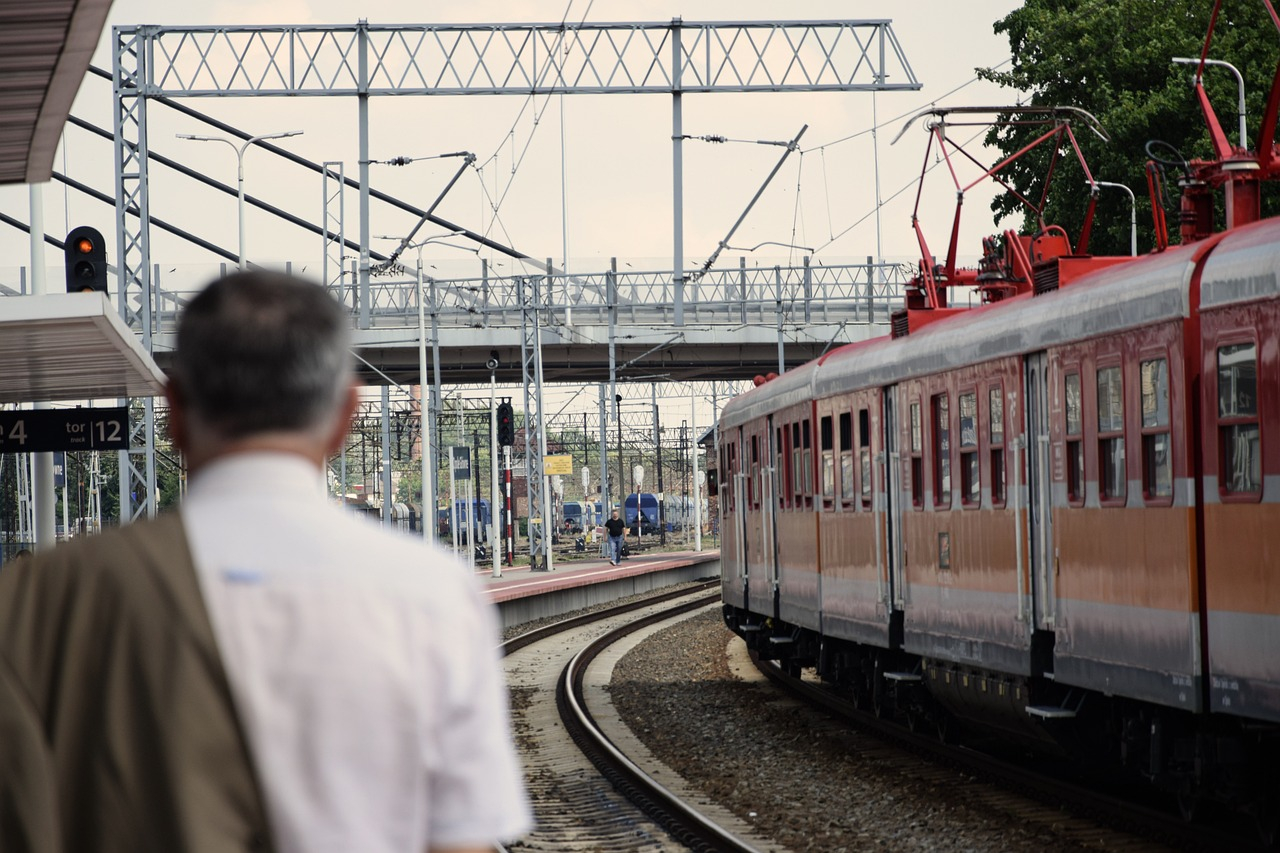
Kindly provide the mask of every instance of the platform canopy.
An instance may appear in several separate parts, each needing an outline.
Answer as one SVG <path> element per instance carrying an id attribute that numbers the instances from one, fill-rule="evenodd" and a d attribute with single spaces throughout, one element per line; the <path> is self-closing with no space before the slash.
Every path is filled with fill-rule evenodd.
<path id="1" fill-rule="evenodd" d="M 148 397 L 162 393 L 165 376 L 104 295 L 91 293 L 64 293 L 0 298 L 0 403 L 84 400 L 102 398 Z"/>
<path id="2" fill-rule="evenodd" d="M 41 183 L 50 180 L 55 151 L 75 97 L 103 29 L 112 0 L 3 0 L 0 4 L 0 184 Z"/>

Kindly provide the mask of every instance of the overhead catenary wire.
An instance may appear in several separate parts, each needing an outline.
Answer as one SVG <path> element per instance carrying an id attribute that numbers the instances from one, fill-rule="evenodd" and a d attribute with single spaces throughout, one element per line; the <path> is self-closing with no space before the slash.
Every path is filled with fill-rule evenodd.
<path id="1" fill-rule="evenodd" d="M 808 153 L 837 145 L 872 133 L 880 128 L 893 124 L 919 112 L 921 107 L 917 106 L 879 123 L 873 123 L 873 126 L 831 141 L 822 143 L 803 150 L 802 153 Z M 928 103 L 933 106 L 976 82 L 980 81 L 982 77 L 974 76 L 935 99 L 931 99 Z M 1013 59 L 1009 58 L 991 66 L 989 70 L 995 70 L 1011 63 Z"/>
<path id="2" fill-rule="evenodd" d="M 924 175 L 932 171 L 944 161 L 936 160 L 932 165 L 928 166 L 919 178 L 913 178 L 892 194 L 876 205 L 871 210 L 820 246 L 816 247 L 813 254 L 817 254 L 830 245 L 876 214 L 882 207 L 895 199 L 900 195 L 918 184 Z M 977 132 L 967 139 L 963 144 L 967 145 L 984 133 L 985 129 Z"/>

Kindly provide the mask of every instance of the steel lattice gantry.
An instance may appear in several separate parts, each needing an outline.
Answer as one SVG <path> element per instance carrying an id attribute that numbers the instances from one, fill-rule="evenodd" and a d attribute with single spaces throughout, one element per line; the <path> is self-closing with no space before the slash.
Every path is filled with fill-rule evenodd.
<path id="1" fill-rule="evenodd" d="M 669 94 L 672 98 L 673 176 L 673 299 L 676 325 L 681 325 L 684 294 L 682 204 L 682 93 L 837 92 L 920 89 L 888 19 L 760 22 L 687 22 L 675 19 L 657 23 L 372 25 L 239 27 L 126 26 L 114 28 L 113 76 L 120 310 L 125 319 L 149 340 L 152 308 L 146 102 L 151 97 L 238 96 L 355 96 L 358 100 L 360 210 L 358 288 L 367 302 L 370 272 L 368 97 L 376 95 L 577 94 Z M 154 513 L 154 456 L 149 433 L 138 447 L 148 461 L 141 471 L 122 458 L 122 507 L 129 506 L 128 518 Z M 541 383 L 527 369 L 524 379 L 540 401 Z"/>

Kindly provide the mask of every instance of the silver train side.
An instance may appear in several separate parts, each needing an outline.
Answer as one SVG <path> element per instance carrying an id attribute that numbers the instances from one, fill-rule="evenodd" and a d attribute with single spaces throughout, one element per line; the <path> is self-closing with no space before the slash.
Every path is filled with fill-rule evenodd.
<path id="1" fill-rule="evenodd" d="M 724 619 L 755 652 L 794 671 L 807 666 L 866 706 L 951 737 L 960 728 L 1020 738 L 1031 745 L 1115 765 L 1175 793 L 1187 812 L 1210 797 L 1270 820 L 1280 801 L 1280 569 L 1280 221 L 1266 220 L 931 323 L 905 336 L 852 344 L 761 385 L 728 403 L 718 425 Z"/>

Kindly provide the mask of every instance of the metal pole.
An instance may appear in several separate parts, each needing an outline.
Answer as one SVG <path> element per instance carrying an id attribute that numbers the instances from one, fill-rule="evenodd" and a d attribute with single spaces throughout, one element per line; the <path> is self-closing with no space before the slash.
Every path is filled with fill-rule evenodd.
<path id="1" fill-rule="evenodd" d="M 1131 256 L 1137 256 L 1137 235 L 1136 212 L 1136 200 L 1133 192 L 1127 185 L 1119 183 L 1104 181 L 1094 181 L 1095 186 L 1117 188 L 1125 191 L 1129 196 L 1131 203 Z"/>
<path id="2" fill-rule="evenodd" d="M 1236 79 L 1238 88 L 1238 121 L 1239 143 L 1240 148 L 1247 150 L 1246 117 L 1245 85 L 1242 73 L 1230 62 L 1220 60 L 1204 59 L 1204 65 L 1224 67 L 1233 73 Z M 1201 59 L 1195 58 L 1174 57 L 1171 61 L 1176 64 L 1193 65 L 1199 65 Z"/>
<path id="3" fill-rule="evenodd" d="M 368 64 L 368 42 L 367 19 L 360 19 L 357 26 L 358 50 L 358 163 L 360 187 L 359 196 L 359 242 L 360 248 L 359 271 L 360 312 L 359 327 L 366 330 L 370 325 L 370 236 L 369 119 Z"/>
<path id="4" fill-rule="evenodd" d="M 499 502 L 498 461 L 497 420 L 496 409 L 496 372 L 491 370 L 490 397 L 490 434 L 489 438 L 491 482 L 491 503 L 489 533 L 489 538 L 492 555 L 492 577 L 501 578 L 501 561 L 499 555 L 496 514 Z"/>
<path id="5" fill-rule="evenodd" d="M 56 498 L 54 486 L 53 455 L 50 451 L 34 454 L 33 500 L 35 531 L 34 544 L 37 551 L 53 548 L 56 543 Z M 41 185 L 32 183 L 29 187 L 30 211 L 30 262 L 32 270 L 32 296 L 38 296 L 47 294 L 47 287 L 44 248 L 43 198 Z M 34 404 L 33 408 L 40 410 L 51 408 L 46 400 Z"/>
<path id="6" fill-rule="evenodd" d="M 422 500 L 422 519 L 423 537 L 428 543 L 434 540 L 433 530 L 436 520 L 434 469 L 431 468 L 431 436 L 429 408 L 426 399 L 426 390 L 428 386 L 424 295 L 421 250 L 419 249 L 416 272 L 418 320 L 419 376 L 420 437 L 421 445 L 420 461 Z"/>
<path id="7" fill-rule="evenodd" d="M 474 573 L 475 568 L 476 522 L 476 500 L 474 496 L 475 468 L 474 464 L 469 466 L 465 491 L 467 527 L 467 539 L 468 569 Z"/>
<path id="8" fill-rule="evenodd" d="M 247 262 L 245 249 L 246 241 L 244 174 L 243 157 L 247 143 L 237 149 L 238 213 L 238 267 L 240 271 L 245 271 L 247 267 Z"/>
<path id="9" fill-rule="evenodd" d="M 504 446 L 505 494 L 506 554 L 507 566 L 514 566 L 514 539 L 512 485 L 512 469 L 511 446 Z"/>
<path id="10" fill-rule="evenodd" d="M 775 266 L 775 279 L 776 299 L 775 297 L 777 332 L 778 366 L 778 374 L 782 375 L 785 371 L 785 348 L 783 330 L 783 311 L 782 278 L 780 266 Z"/>
<path id="11" fill-rule="evenodd" d="M 393 496 L 391 492 L 391 480 L 392 470 L 390 452 L 390 385 L 383 385 L 381 391 L 381 426 L 382 446 L 381 461 L 382 507 L 381 515 L 383 524 L 389 526 L 392 521 Z"/>
<path id="12" fill-rule="evenodd" d="M 683 266 L 683 224 L 682 131 L 681 72 L 683 61 L 681 45 L 681 17 L 672 18 L 672 101 L 673 185 L 673 247 L 674 325 L 683 326 L 683 287 L 684 283 Z"/>
<path id="13" fill-rule="evenodd" d="M 694 552 L 702 552 L 702 537 L 701 528 L 702 522 L 700 502 L 700 488 L 698 480 L 697 457 L 696 406 L 696 398 L 692 384 L 690 390 L 690 404 L 691 408 L 690 429 L 690 464 L 692 487 L 694 527 Z"/>
<path id="14" fill-rule="evenodd" d="M 442 445 L 442 431 L 440 427 L 439 414 L 443 410 L 442 393 L 441 360 L 440 356 L 436 285 L 433 277 L 428 283 L 429 304 L 431 320 L 431 330 L 433 377 L 431 397 L 430 426 L 434 440 L 430 449 L 433 492 L 434 497 L 435 478 L 438 471 L 438 450 Z"/>
<path id="15" fill-rule="evenodd" d="M 610 270 L 606 277 L 608 308 L 609 389 L 610 403 L 614 404 L 615 415 L 618 419 L 618 435 L 619 475 L 617 483 L 617 492 L 621 502 L 626 482 L 622 469 L 621 448 L 621 428 L 616 379 L 616 329 L 617 307 L 617 262 L 616 257 L 610 260 Z M 602 514 L 609 515 L 612 508 L 611 498 L 612 490 L 610 490 L 609 499 L 602 507 Z M 602 476 L 608 477 L 607 457 L 602 457 Z M 602 434 L 602 451 L 605 447 L 605 438 Z"/>
<path id="16" fill-rule="evenodd" d="M 452 548 L 456 558 L 459 546 L 455 470 L 452 447 L 449 454 L 449 508 L 450 528 Z"/>
<path id="17" fill-rule="evenodd" d="M 603 525 L 605 518 L 610 512 L 611 504 L 609 481 L 609 468 L 607 463 L 608 443 L 608 436 L 607 432 L 608 418 L 606 402 L 606 386 L 602 383 L 599 387 L 599 430 L 601 486 L 600 493 L 601 498 L 600 511 L 597 520 L 597 525 Z"/>
<path id="18" fill-rule="evenodd" d="M 663 480 L 662 465 L 661 431 L 656 394 L 656 382 L 651 384 L 651 393 L 653 417 L 653 425 L 655 449 L 656 485 L 658 500 L 659 541 L 661 545 L 666 545 L 666 526 L 665 497 Z"/>

